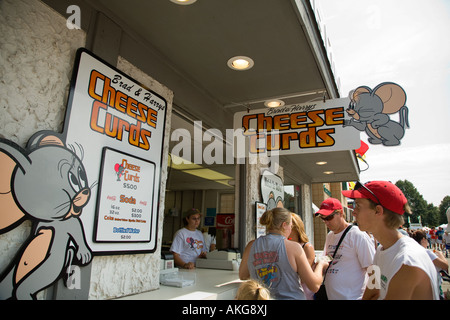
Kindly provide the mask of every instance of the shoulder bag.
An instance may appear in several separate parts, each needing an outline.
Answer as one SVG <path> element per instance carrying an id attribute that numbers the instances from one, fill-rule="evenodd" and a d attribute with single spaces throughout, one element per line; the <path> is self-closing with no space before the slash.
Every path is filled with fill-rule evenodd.
<path id="1" fill-rule="evenodd" d="M 314 300 L 328 300 L 326 289 L 324 284 L 327 273 L 328 270 L 331 265 L 331 264 L 335 257 L 340 245 L 347 233 L 353 225 L 351 223 L 346 229 L 340 239 L 337 245 L 336 249 L 330 262 L 325 272 L 324 278 L 322 283 L 319 289 L 314 295 Z"/>

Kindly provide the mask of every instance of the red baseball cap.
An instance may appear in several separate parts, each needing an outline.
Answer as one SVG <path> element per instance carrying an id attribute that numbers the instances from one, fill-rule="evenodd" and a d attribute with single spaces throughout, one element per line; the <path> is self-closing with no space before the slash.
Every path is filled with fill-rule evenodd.
<path id="1" fill-rule="evenodd" d="M 363 185 L 357 181 L 354 190 L 348 190 L 342 191 L 342 194 L 347 197 L 353 199 L 362 198 L 369 199 L 389 210 L 398 214 L 403 215 L 405 211 L 404 207 L 407 202 L 407 200 L 402 191 L 394 184 L 388 181 L 372 181 Z"/>
<path id="2" fill-rule="evenodd" d="M 342 210 L 343 208 L 339 200 L 334 198 L 329 198 L 325 200 L 321 203 L 320 210 L 315 213 L 316 216 L 320 214 L 321 215 L 327 216 L 331 214 L 336 210 Z"/>

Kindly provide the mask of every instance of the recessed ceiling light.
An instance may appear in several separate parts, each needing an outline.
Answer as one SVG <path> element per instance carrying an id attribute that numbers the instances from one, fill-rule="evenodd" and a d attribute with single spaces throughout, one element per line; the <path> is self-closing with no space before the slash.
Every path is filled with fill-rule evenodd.
<path id="1" fill-rule="evenodd" d="M 194 3 L 198 0 L 170 0 L 171 2 L 181 5 L 189 5 Z"/>
<path id="2" fill-rule="evenodd" d="M 269 100 L 264 102 L 265 107 L 274 108 L 280 107 L 285 105 L 285 102 L 281 100 L 277 99 L 272 99 L 274 100 Z"/>
<path id="3" fill-rule="evenodd" d="M 322 173 L 325 173 L 323 174 L 330 175 L 335 173 L 332 171 L 326 171 Z"/>
<path id="4" fill-rule="evenodd" d="M 327 164 L 327 162 L 325 161 L 320 161 L 315 163 L 320 166 Z"/>
<path id="5" fill-rule="evenodd" d="M 227 64 L 230 68 L 234 70 L 241 71 L 247 70 L 253 67 L 254 66 L 254 62 L 251 58 L 244 56 L 236 56 L 231 58 L 230 58 L 227 63 Z"/>

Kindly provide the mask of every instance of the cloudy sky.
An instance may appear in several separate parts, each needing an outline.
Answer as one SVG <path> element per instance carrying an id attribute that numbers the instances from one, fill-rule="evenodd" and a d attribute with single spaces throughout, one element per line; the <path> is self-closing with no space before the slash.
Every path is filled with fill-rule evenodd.
<path id="1" fill-rule="evenodd" d="M 341 96 L 347 96 L 349 91 L 363 84 L 372 88 L 383 82 L 394 82 L 403 87 L 407 94 L 407 101 L 410 129 L 407 129 L 399 147 L 388 147 L 371 145 L 366 155 L 370 168 L 361 174 L 361 181 L 380 180 L 389 180 L 393 182 L 406 179 L 412 182 L 428 202 L 438 206 L 446 195 L 450 195 L 450 46 L 448 31 L 450 31 L 450 0 L 321 0 L 320 5 L 328 36 L 331 43 L 336 72 L 341 82 Z M 398 114 L 391 115 L 392 120 L 399 121 Z M 361 132 L 361 139 L 367 142 L 367 135 Z M 361 169 L 367 168 L 365 164 L 360 162 Z"/>

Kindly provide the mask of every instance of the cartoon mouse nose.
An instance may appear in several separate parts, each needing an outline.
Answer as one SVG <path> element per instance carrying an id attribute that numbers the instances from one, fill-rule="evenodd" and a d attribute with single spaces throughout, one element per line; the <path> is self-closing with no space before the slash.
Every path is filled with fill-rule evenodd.
<path id="1" fill-rule="evenodd" d="M 90 191 L 88 188 L 84 188 L 86 189 L 81 190 L 77 197 L 74 199 L 73 204 L 79 207 L 84 207 L 87 203 L 89 201 L 90 195 Z"/>

